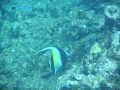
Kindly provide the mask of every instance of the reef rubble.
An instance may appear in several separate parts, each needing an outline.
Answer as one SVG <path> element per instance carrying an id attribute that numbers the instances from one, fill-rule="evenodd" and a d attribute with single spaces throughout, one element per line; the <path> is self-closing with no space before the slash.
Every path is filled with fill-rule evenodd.
<path id="1" fill-rule="evenodd" d="M 116 88 L 117 90 L 120 89 L 119 85 L 118 87 L 118 82 L 120 85 L 120 82 L 115 78 L 119 78 L 120 77 L 118 73 L 117 72 L 118 67 L 119 67 L 117 63 L 115 57 L 114 59 L 109 57 L 108 54 L 111 49 L 114 50 L 114 56 L 119 56 L 117 52 L 119 52 L 116 50 L 119 50 L 120 52 L 120 49 L 115 49 L 120 47 L 119 46 L 120 44 L 118 43 L 119 39 L 118 37 L 120 33 L 119 31 L 116 33 L 111 37 L 112 39 L 110 50 L 102 50 L 97 42 L 91 48 L 89 53 L 86 58 L 85 58 L 81 61 L 85 63 L 84 67 L 83 68 L 81 63 L 77 63 L 73 65 L 71 69 L 66 71 L 66 73 L 58 78 L 57 83 L 56 90 L 61 90 L 68 89 L 72 88 L 72 90 L 76 90 L 76 88 L 82 90 L 99 90 L 103 90 L 110 89 L 108 90 L 114 89 Z"/>

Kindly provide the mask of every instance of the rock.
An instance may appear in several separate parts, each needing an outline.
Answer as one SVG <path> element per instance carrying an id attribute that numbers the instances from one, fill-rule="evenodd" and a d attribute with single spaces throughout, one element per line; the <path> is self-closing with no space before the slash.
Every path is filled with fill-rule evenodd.
<path id="1" fill-rule="evenodd" d="M 112 58 L 120 60 L 120 31 L 116 32 L 114 35 L 113 33 L 112 39 L 111 46 L 109 50 L 108 51 L 108 56 L 112 57 Z"/>
<path id="2" fill-rule="evenodd" d="M 100 48 L 98 43 L 96 43 L 91 47 L 90 54 L 96 54 L 101 53 L 102 49 Z"/>
<path id="3" fill-rule="evenodd" d="M 108 5 L 105 9 L 105 15 L 109 18 L 114 19 L 112 20 L 117 20 L 119 18 L 120 14 L 120 7 L 119 7 L 116 5 Z"/>

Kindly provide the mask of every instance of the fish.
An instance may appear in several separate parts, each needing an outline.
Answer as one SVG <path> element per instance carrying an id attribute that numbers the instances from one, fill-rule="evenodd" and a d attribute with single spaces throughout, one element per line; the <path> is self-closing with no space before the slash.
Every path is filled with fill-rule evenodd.
<path id="1" fill-rule="evenodd" d="M 47 47 L 37 52 L 36 55 L 41 52 L 47 50 L 51 50 L 52 51 L 49 59 L 49 64 L 50 68 L 55 75 L 56 75 L 57 70 L 62 67 L 63 70 L 67 61 L 67 59 L 69 55 L 67 52 L 58 47 Z"/>

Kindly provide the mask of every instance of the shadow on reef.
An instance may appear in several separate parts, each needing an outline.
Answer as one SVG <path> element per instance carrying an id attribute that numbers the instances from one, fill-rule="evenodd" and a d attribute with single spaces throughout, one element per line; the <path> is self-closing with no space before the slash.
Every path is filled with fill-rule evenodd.
<path id="1" fill-rule="evenodd" d="M 62 90 L 73 90 L 70 88 L 64 87 L 62 88 L 60 89 Z"/>
<path id="2" fill-rule="evenodd" d="M 120 68 L 119 66 L 117 70 L 119 75 L 120 75 Z"/>
<path id="3" fill-rule="evenodd" d="M 12 28 L 10 29 L 9 34 L 12 38 L 18 38 L 20 35 L 20 28 L 18 26 L 15 30 Z"/>
<path id="4" fill-rule="evenodd" d="M 7 85 L 6 84 L 2 84 L 1 86 L 0 84 L 0 90 L 7 90 L 6 86 L 7 88 Z"/>
<path id="5" fill-rule="evenodd" d="M 43 79 L 47 79 L 53 75 L 53 73 L 47 73 L 49 74 L 42 75 L 41 78 Z"/>
<path id="6" fill-rule="evenodd" d="M 0 44 L 0 52 L 1 54 L 3 50 L 4 50 L 1 46 Z"/>

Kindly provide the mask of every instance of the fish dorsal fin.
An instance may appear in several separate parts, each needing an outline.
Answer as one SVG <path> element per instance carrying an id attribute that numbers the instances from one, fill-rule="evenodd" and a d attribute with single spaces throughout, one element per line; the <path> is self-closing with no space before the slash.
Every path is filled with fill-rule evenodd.
<path id="1" fill-rule="evenodd" d="M 48 47 L 46 48 L 45 48 L 37 52 L 36 55 L 41 52 L 47 50 L 51 49 L 55 49 L 55 47 Z"/>

